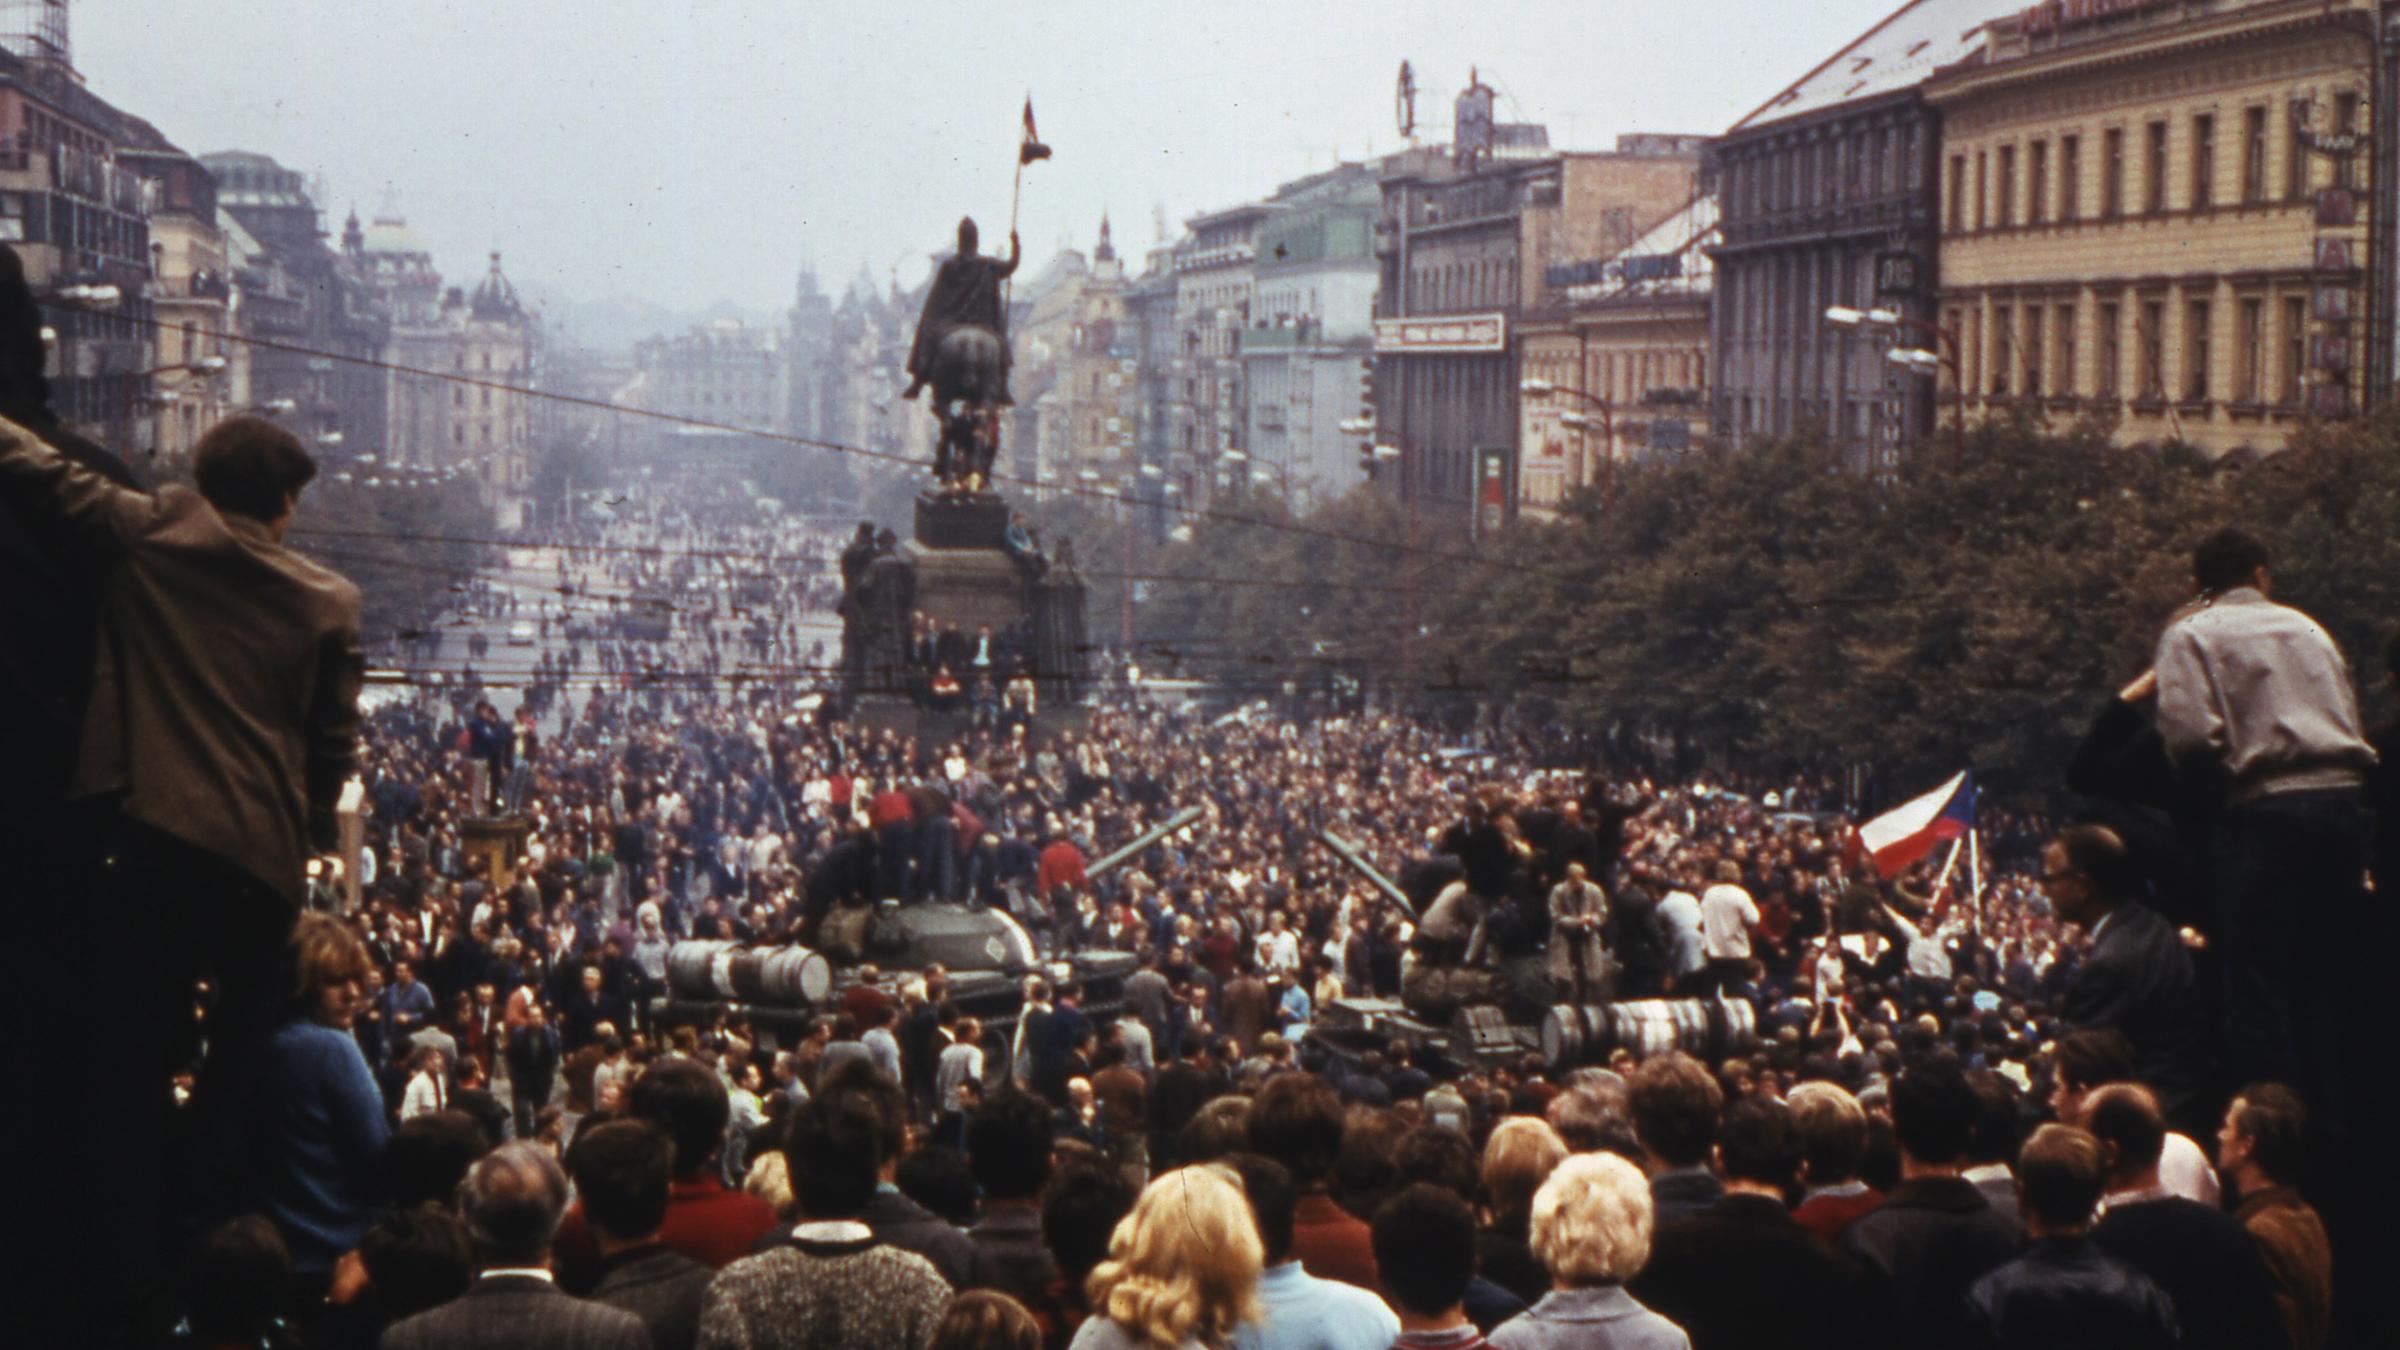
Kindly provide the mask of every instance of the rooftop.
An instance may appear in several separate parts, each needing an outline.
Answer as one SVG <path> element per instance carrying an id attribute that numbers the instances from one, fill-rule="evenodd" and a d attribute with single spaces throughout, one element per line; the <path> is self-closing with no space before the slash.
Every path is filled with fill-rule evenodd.
<path id="1" fill-rule="evenodd" d="M 1853 101 L 1906 90 L 1924 82 L 1940 69 L 1972 56 L 1985 43 L 1984 23 L 2022 8 L 2022 0 L 1911 0 L 1738 122 L 1730 130 L 1743 131 L 1818 112 Z"/>

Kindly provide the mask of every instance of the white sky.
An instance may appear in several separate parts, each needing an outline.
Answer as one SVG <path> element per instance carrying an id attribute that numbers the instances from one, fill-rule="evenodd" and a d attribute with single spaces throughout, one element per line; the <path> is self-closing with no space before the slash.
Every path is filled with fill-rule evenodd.
<path id="1" fill-rule="evenodd" d="M 861 269 L 911 281 L 963 212 L 977 216 L 989 249 L 1004 234 L 1021 103 L 1029 90 L 1054 159 L 1028 170 L 1021 233 L 1037 258 L 1068 241 L 1087 248 L 1105 206 L 1121 249 L 1136 256 L 1153 242 L 1153 205 L 1170 220 L 1253 197 L 1335 160 L 1399 148 L 1392 89 L 1403 57 L 1418 71 L 1420 134 L 1441 139 L 1471 64 L 1500 91 L 1502 119 L 1547 122 L 1555 145 L 1596 149 L 1624 131 L 1718 132 L 1880 18 L 1898 0 L 1712 0 L 1707 5 L 1598 0 L 1448 0 L 1444 3 L 1041 1 L 1017 4 L 578 0 L 243 0 L 229 4 L 78 0 L 73 12 L 75 62 L 95 92 L 150 120 L 192 153 L 244 148 L 326 176 L 332 225 L 352 203 L 371 218 L 388 185 L 450 279 L 472 279 L 497 246 L 512 276 L 558 294 L 695 308 L 719 300 L 780 309 L 804 259 L 834 291 Z"/>

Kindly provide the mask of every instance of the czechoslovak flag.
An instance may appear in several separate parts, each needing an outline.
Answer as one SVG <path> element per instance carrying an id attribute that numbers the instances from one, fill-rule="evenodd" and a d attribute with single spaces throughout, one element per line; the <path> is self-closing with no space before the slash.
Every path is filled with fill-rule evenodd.
<path id="1" fill-rule="evenodd" d="M 1020 166 L 1051 157 L 1050 146 L 1040 141 L 1029 93 L 1024 104 L 1023 119 L 1023 135 L 1020 148 Z"/>
<path id="2" fill-rule="evenodd" d="M 1878 872 L 1888 879 L 1929 854 L 1938 844 L 1964 837 L 1973 829 L 1976 793 L 1970 771 L 1962 771 L 1936 789 L 1857 826 L 1851 837 L 1848 850 L 1855 861 L 1859 854 L 1871 858 Z"/>

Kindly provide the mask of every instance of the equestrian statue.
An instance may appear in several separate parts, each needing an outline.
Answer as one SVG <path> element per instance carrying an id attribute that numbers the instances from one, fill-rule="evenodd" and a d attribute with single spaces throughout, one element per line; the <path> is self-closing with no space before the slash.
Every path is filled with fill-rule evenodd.
<path id="1" fill-rule="evenodd" d="M 979 255 L 977 226 L 967 217 L 958 226 L 956 253 L 942 263 L 927 293 L 906 368 L 911 380 L 901 397 L 912 400 L 929 385 L 933 393 L 932 408 L 942 428 L 934 471 L 945 492 L 970 494 L 987 491 L 997 453 L 1001 410 L 1010 406 L 1005 282 L 1018 267 L 1022 251 L 1013 229 L 1006 259 Z"/>

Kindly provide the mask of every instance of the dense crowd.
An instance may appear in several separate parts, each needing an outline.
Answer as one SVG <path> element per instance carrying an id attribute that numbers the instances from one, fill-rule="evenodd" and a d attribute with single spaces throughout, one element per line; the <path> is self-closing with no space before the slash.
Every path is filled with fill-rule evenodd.
<path id="1" fill-rule="evenodd" d="M 2325 954 L 2330 987 L 2260 917 L 2268 889 L 2330 942 L 2383 931 L 2366 906 L 2363 792 L 2388 792 L 2338 655 L 2303 616 L 2268 602 L 2264 550 L 2219 538 L 2194 557 L 2206 602 L 2174 620 L 2150 676 L 2105 709 L 2072 773 L 2088 807 L 2057 821 L 2012 816 L 1968 848 L 1869 858 L 1830 783 L 1704 777 L 1635 737 L 1598 749 L 1535 727 L 1458 737 L 1396 710 L 1313 717 L 1263 704 L 1206 716 L 1121 684 L 1092 706 L 965 722 L 942 740 L 858 728 L 784 658 L 827 593 L 753 595 L 737 554 L 791 542 L 788 529 L 661 513 L 563 542 L 560 593 L 608 569 L 630 596 L 535 663 L 513 722 L 473 671 L 356 709 L 356 592 L 278 545 L 312 465 L 288 434 L 237 418 L 202 444 L 199 492 L 111 488 L 15 424 L 0 422 L 0 477 L 128 556 L 102 652 L 161 705 L 189 678 L 244 709 L 229 630 L 147 628 L 126 618 L 286 586 L 314 674 L 288 758 L 229 722 L 199 762 L 299 786 L 246 818 L 148 767 L 183 746 L 86 739 L 128 766 L 100 826 L 68 810 L 37 877 L 165 925 L 130 974 L 170 1037 L 129 1016 L 128 1045 L 179 1071 L 169 1138 L 190 1175 L 160 1176 L 147 1146 L 108 1184 L 168 1213 L 180 1269 L 125 1301 L 171 1300 L 184 1344 L 695 1346 L 2263 1346 L 2371 1343 L 2375 1312 L 2350 1284 L 2378 1180 L 2362 1141 L 2384 1089 L 2362 1066 L 2365 956 Z M 1469 987 L 1515 1012 L 1673 996 L 1744 1008 L 1757 1033 L 1715 1058 L 1614 1044 L 1584 1064 L 1508 1047 L 1472 1054 L 1432 1010 Z M 1044 949 L 1002 1017 L 962 1010 L 946 969 L 876 970 L 857 935 L 878 907 L 947 903 L 1010 917 Z M 678 940 L 817 947 L 850 973 L 802 1032 L 662 998 Z M 304 887 L 300 857 L 327 844 L 334 789 L 354 771 L 364 784 L 367 844 Z M 1130 953 L 1122 986 L 1086 987 L 1063 956 Z M 1106 870 L 1094 863 L 1189 808 L 1200 815 Z M 675 592 L 666 631 L 622 620 L 661 588 Z M 727 658 L 725 630 L 753 619 L 762 645 Z M 258 570 L 178 571 L 209 549 Z M 204 664 L 188 678 L 154 656 L 161 642 Z"/>

